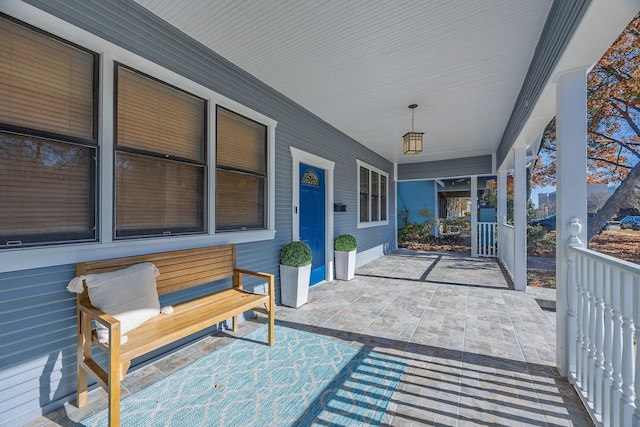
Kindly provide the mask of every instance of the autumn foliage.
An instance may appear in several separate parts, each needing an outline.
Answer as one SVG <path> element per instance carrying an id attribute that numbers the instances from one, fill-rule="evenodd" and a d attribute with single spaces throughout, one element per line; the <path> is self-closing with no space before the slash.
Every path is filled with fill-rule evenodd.
<path id="1" fill-rule="evenodd" d="M 589 228 L 597 227 L 595 222 L 603 222 L 615 214 L 623 202 L 634 196 L 636 187 L 640 181 L 640 13 L 632 21 L 594 67 L 587 77 L 588 96 L 587 101 L 588 120 L 587 127 L 587 156 L 588 184 L 618 182 L 622 183 L 600 211 L 602 214 L 589 224 Z M 545 129 L 540 156 L 532 175 L 532 185 L 555 185 L 556 150 L 555 119 Z"/>

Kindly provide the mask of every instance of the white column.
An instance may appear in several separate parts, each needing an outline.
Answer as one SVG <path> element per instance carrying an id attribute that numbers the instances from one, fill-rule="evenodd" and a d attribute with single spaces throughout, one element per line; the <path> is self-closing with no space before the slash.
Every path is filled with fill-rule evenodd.
<path id="1" fill-rule="evenodd" d="M 497 172 L 498 179 L 498 183 L 497 187 L 498 191 L 497 198 L 497 220 L 499 233 L 498 238 L 498 255 L 500 260 L 503 261 L 505 252 L 511 250 L 510 248 L 506 248 L 503 234 L 502 225 L 507 223 L 507 171 L 501 170 Z"/>
<path id="2" fill-rule="evenodd" d="M 478 205 L 477 176 L 472 176 L 471 179 L 471 245 L 471 257 L 478 257 Z"/>
<path id="3" fill-rule="evenodd" d="M 557 232 L 556 261 L 557 304 L 556 339 L 556 364 L 560 374 L 566 377 L 568 368 L 567 352 L 568 340 L 575 340 L 577 337 L 568 337 L 568 298 L 576 298 L 576 295 L 568 295 L 567 276 L 568 263 L 566 245 L 571 237 L 567 226 L 572 218 L 577 218 L 580 224 L 584 225 L 577 237 L 587 246 L 586 233 L 586 202 L 587 198 L 586 185 L 586 166 L 587 116 L 586 112 L 587 90 L 586 81 L 587 69 L 581 69 L 561 74 L 556 83 L 556 136 L 557 140 L 556 179 L 556 228 Z"/>
<path id="4" fill-rule="evenodd" d="M 526 152 L 524 148 L 519 148 L 514 150 L 514 244 L 514 285 L 516 290 L 522 291 L 526 291 L 527 273 L 527 252 L 526 248 L 527 230 L 527 185 L 526 181 L 527 177 L 526 168 Z"/>
<path id="5" fill-rule="evenodd" d="M 433 182 L 434 200 L 434 235 L 436 238 L 439 237 L 439 209 L 438 186 L 438 182 L 434 180 Z"/>

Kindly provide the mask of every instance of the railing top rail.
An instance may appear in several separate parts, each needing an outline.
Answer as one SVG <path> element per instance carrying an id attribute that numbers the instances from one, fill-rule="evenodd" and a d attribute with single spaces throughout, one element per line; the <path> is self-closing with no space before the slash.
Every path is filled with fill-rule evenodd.
<path id="1" fill-rule="evenodd" d="M 500 226 L 505 227 L 509 229 L 515 229 L 515 227 L 514 226 L 509 224 L 503 223 L 504 224 L 500 224 Z"/>
<path id="2" fill-rule="evenodd" d="M 574 252 L 577 254 L 614 267 L 634 275 L 640 276 L 640 265 L 604 254 L 585 248 L 568 246 L 568 252 Z"/>

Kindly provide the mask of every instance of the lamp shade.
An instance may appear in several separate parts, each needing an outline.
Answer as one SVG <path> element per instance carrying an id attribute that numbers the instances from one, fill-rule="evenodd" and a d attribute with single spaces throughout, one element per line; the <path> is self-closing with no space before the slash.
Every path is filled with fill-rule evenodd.
<path id="1" fill-rule="evenodd" d="M 403 145 L 403 150 L 404 154 L 417 154 L 423 151 L 423 144 L 422 137 L 425 132 L 407 132 L 403 137 L 404 144 Z"/>

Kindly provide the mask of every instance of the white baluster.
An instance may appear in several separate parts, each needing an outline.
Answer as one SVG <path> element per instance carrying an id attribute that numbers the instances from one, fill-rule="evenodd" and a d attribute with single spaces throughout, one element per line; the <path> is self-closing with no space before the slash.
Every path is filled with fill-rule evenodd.
<path id="1" fill-rule="evenodd" d="M 588 385 L 590 358 L 589 359 L 590 340 L 589 332 L 590 326 L 590 313 L 591 309 L 590 304 L 589 285 L 589 260 L 584 258 L 583 258 L 581 266 L 583 289 L 583 306 L 582 327 L 583 332 L 582 355 L 582 370 L 581 385 L 584 397 L 588 399 L 589 393 Z"/>
<path id="2" fill-rule="evenodd" d="M 582 266 L 584 262 L 584 256 L 580 255 L 576 259 L 577 311 L 577 322 L 576 345 L 576 381 L 579 387 L 584 390 L 583 374 L 584 374 L 583 354 L 586 347 L 584 342 L 585 336 L 583 319 L 586 317 L 584 300 L 586 291 L 584 287 L 584 276 L 582 273 Z"/>
<path id="3" fill-rule="evenodd" d="M 605 294 L 604 302 L 605 306 L 604 311 L 604 352 L 603 403 L 602 420 L 604 427 L 612 426 L 611 413 L 611 404 L 613 377 L 612 355 L 613 345 L 613 335 L 612 304 L 612 284 L 614 280 L 613 270 L 606 264 L 604 271 L 604 296 Z"/>
<path id="4" fill-rule="evenodd" d="M 640 282 L 637 276 L 634 279 L 634 307 L 633 314 L 635 330 L 635 361 L 634 365 L 636 369 L 635 372 L 634 384 L 635 394 L 635 410 L 633 423 L 636 426 L 640 425 L 640 368 L 640 353 L 638 350 L 638 344 L 640 341 Z"/>
<path id="5" fill-rule="evenodd" d="M 577 310 L 577 306 L 580 296 L 578 292 L 577 276 L 576 253 L 570 249 L 582 247 L 582 243 L 578 237 L 582 227 L 577 218 L 572 218 L 567 228 L 570 234 L 568 256 L 568 277 L 567 296 L 568 338 L 568 377 L 571 382 L 576 376 L 576 365 L 578 325 Z"/>
<path id="6" fill-rule="evenodd" d="M 589 265 L 588 272 L 589 304 L 590 307 L 589 312 L 589 328 L 588 332 L 589 336 L 589 350 L 588 373 L 588 401 L 591 405 L 595 409 L 595 389 L 597 353 L 596 342 L 596 322 L 597 324 L 596 296 L 595 261 L 589 258 L 588 265 Z"/>
<path id="7" fill-rule="evenodd" d="M 612 359 L 612 375 L 611 420 L 611 426 L 620 426 L 622 398 L 623 393 L 622 388 L 622 292 L 622 276 L 620 270 L 616 269 L 613 274 L 611 286 L 612 290 L 612 310 L 613 332 Z"/>
<path id="8" fill-rule="evenodd" d="M 631 426 L 635 409 L 634 369 L 633 346 L 634 327 L 632 318 L 633 314 L 634 291 L 633 287 L 634 283 L 633 276 L 625 272 L 622 279 L 622 338 L 623 342 L 622 351 L 622 403 L 621 426 Z"/>
<path id="9" fill-rule="evenodd" d="M 595 357 L 594 396 L 594 412 L 598 415 L 602 415 L 603 397 L 604 361 L 604 291 L 603 266 L 601 262 L 596 262 L 595 267 L 594 285 L 595 289 L 596 325 L 595 346 L 596 350 Z"/>

